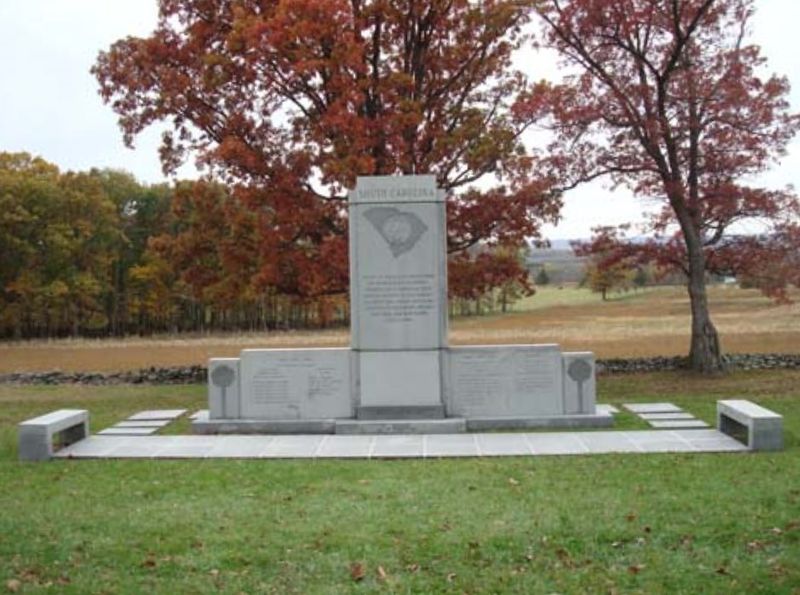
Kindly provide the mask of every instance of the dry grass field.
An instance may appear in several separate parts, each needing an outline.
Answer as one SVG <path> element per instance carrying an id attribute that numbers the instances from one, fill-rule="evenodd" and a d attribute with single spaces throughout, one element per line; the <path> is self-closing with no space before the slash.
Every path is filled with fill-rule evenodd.
<path id="1" fill-rule="evenodd" d="M 689 330 L 688 300 L 682 288 L 657 288 L 615 295 L 607 303 L 584 289 L 547 287 L 540 290 L 538 294 L 517 304 L 514 311 L 506 314 L 453 319 L 450 326 L 450 344 L 557 343 L 567 350 L 593 350 L 599 358 L 684 355 L 688 352 Z M 350 340 L 348 330 L 343 329 L 323 332 L 286 332 L 178 337 L 134 338 L 122 340 L 70 340 L 0 343 L 0 373 L 55 370 L 70 371 L 119 371 L 155 366 L 202 364 L 210 357 L 236 356 L 242 348 L 269 347 L 346 346 Z M 724 351 L 730 352 L 800 353 L 800 292 L 793 293 L 795 304 L 778 305 L 755 291 L 728 286 L 712 287 L 710 294 L 713 319 L 720 332 Z"/>

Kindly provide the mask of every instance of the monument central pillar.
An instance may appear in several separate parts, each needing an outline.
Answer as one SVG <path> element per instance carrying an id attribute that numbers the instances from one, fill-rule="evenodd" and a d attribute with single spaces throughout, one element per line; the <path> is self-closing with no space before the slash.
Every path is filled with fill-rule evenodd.
<path id="1" fill-rule="evenodd" d="M 383 176 L 360 178 L 349 197 L 350 219 L 350 280 L 352 371 L 354 403 L 357 417 L 363 419 L 394 419 L 444 417 L 443 378 L 447 341 L 446 231 L 444 192 L 437 189 L 434 175 L 419 176 Z"/>

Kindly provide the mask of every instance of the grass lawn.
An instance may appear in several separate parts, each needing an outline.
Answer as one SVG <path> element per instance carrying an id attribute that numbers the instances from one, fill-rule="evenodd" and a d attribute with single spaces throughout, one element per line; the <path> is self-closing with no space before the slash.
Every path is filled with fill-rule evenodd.
<path id="1" fill-rule="evenodd" d="M 670 400 L 712 423 L 715 398 L 746 397 L 784 414 L 786 450 L 775 454 L 631 455 L 408 461 L 58 461 L 38 465 L 16 462 L 16 422 L 59 407 L 85 407 L 91 410 L 93 428 L 99 429 L 145 407 L 204 407 L 204 387 L 16 387 L 0 384 L 0 591 L 79 593 L 350 593 L 373 592 L 412 593 L 800 593 L 800 371 L 739 372 L 715 381 L 674 373 L 599 378 L 601 402 Z M 618 427 L 643 427 L 635 417 L 623 413 Z"/>

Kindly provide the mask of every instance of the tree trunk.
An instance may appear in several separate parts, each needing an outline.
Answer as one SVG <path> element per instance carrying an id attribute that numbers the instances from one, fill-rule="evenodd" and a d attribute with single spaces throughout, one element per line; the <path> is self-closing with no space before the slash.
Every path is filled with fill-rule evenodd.
<path id="1" fill-rule="evenodd" d="M 689 359 L 692 370 L 704 374 L 716 374 L 722 372 L 724 368 L 718 335 L 717 331 L 711 320 L 708 307 L 705 273 L 705 259 L 702 249 L 692 249 L 691 242 L 687 242 L 687 246 L 689 258 L 689 272 L 688 289 L 692 317 L 691 326 L 691 339 Z"/>

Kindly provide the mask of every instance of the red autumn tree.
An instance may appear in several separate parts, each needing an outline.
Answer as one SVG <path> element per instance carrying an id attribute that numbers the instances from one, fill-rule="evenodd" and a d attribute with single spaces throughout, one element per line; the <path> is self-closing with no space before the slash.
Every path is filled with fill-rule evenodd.
<path id="1" fill-rule="evenodd" d="M 571 74 L 562 86 L 541 85 L 517 106 L 527 120 L 534 114 L 551 116 L 555 133 L 551 162 L 568 186 L 609 174 L 616 184 L 626 184 L 639 196 L 663 201 L 664 208 L 651 227 L 662 238 L 642 245 L 617 241 L 619 258 L 628 258 L 633 251 L 682 270 L 686 274 L 692 317 L 690 364 L 695 371 L 713 373 L 723 368 L 718 335 L 709 315 L 705 275 L 723 256 L 728 264 L 753 268 L 754 257 L 777 242 L 794 237 L 792 226 L 798 215 L 798 202 L 791 193 L 748 187 L 744 181 L 763 171 L 784 153 L 786 145 L 798 130 L 798 117 L 788 112 L 788 81 L 779 77 L 761 78 L 765 63 L 759 48 L 746 42 L 754 2 L 747 0 L 544 0 L 534 5 L 543 25 L 545 43 L 557 50 Z M 771 221 L 776 228 L 746 242 L 726 239 L 732 225 L 746 217 Z M 600 237 L 595 244 L 608 249 L 608 238 Z"/>
<path id="2" fill-rule="evenodd" d="M 164 134 L 161 155 L 165 170 L 172 170 L 189 155 L 233 187 L 234 196 L 259 216 L 260 238 L 270 237 L 288 271 L 268 267 L 260 273 L 264 281 L 298 284 L 285 288 L 300 295 L 332 291 L 346 269 L 346 190 L 353 187 L 357 175 L 432 173 L 448 194 L 449 250 L 458 252 L 478 243 L 521 246 L 525 238 L 538 235 L 540 221 L 556 217 L 560 205 L 547 180 L 534 178 L 520 137 L 531 121 L 510 116 L 510 103 L 524 84 L 523 76 L 511 69 L 511 53 L 520 43 L 529 12 L 516 0 L 160 0 L 159 26 L 149 38 L 125 38 L 100 54 L 93 71 L 100 84 L 102 97 L 116 110 L 127 143 L 152 123 L 166 122 L 170 129 Z M 328 257 L 339 258 L 323 267 Z"/>

